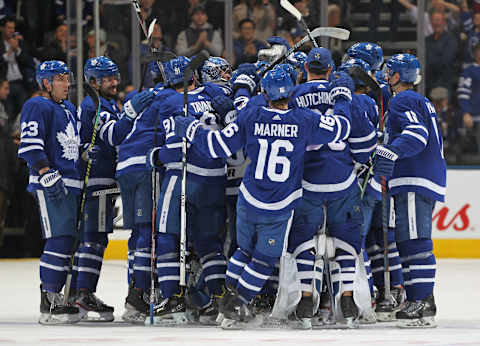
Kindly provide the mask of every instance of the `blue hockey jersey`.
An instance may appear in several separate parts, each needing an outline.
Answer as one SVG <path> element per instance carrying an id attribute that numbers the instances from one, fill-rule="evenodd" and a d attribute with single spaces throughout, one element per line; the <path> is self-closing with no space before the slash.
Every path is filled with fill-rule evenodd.
<path id="1" fill-rule="evenodd" d="M 212 158 L 228 157 L 240 149 L 244 148 L 251 162 L 246 169 L 242 184 L 239 189 L 239 197 L 245 201 L 251 212 L 263 214 L 283 214 L 295 208 L 299 201 L 302 194 L 301 182 L 304 168 L 303 161 L 305 150 L 308 145 L 333 142 L 344 139 L 348 136 L 350 130 L 348 102 L 344 101 L 339 101 L 338 105 L 339 113 L 347 116 L 321 116 L 307 109 L 297 109 L 281 110 L 262 107 L 248 107 L 238 115 L 237 120 L 229 125 L 221 131 L 208 131 L 204 129 L 198 129 L 192 146 Z"/>
<path id="2" fill-rule="evenodd" d="M 388 110 L 389 115 L 387 121 L 386 143 L 393 147 L 400 156 L 395 163 L 393 175 L 389 181 L 389 188 L 392 195 L 402 192 L 410 191 L 420 193 L 439 201 L 444 201 L 446 186 L 446 165 L 443 155 L 443 143 L 435 109 L 431 102 L 423 96 L 411 90 L 406 90 L 395 95 L 390 102 Z"/>
<path id="3" fill-rule="evenodd" d="M 174 128 L 174 116 L 182 115 L 183 102 L 184 94 L 176 92 L 171 96 L 166 98 L 160 111 L 160 115 L 161 130 L 159 134 L 165 143 L 160 150 L 158 156 L 166 170 L 165 179 L 172 175 L 180 175 L 182 166 L 181 162 L 182 152 L 182 138 L 175 135 Z M 215 184 L 225 184 L 227 171 L 226 166 L 225 159 L 221 158 L 212 159 L 207 157 L 196 148 L 188 146 L 187 157 L 187 175 L 189 179 L 193 179 L 200 182 Z M 218 123 L 218 116 L 211 103 L 212 99 L 206 91 L 204 85 L 188 93 L 188 114 L 198 119 L 204 126 L 215 130 L 219 128 Z"/>
<path id="4" fill-rule="evenodd" d="M 369 113 L 375 113 L 376 109 L 374 101 L 366 95 L 354 95 L 350 107 L 352 127 L 349 140 L 339 141 L 325 145 L 311 145 L 307 147 L 307 152 L 305 156 L 305 171 L 302 184 L 306 194 L 313 194 L 320 199 L 337 199 L 343 196 L 358 185 L 353 159 L 361 163 L 365 163 L 376 146 L 376 132 L 369 118 Z M 325 80 L 316 80 L 297 86 L 292 95 L 292 101 L 295 106 L 308 108 L 313 110 L 318 114 L 332 114 L 332 102 L 329 95 L 331 85 Z"/>
<path id="5" fill-rule="evenodd" d="M 118 152 L 118 162 L 116 172 L 117 177 L 123 174 L 136 171 L 142 171 L 146 170 L 146 154 L 149 149 L 164 142 L 164 139 L 158 129 L 160 125 L 160 118 L 159 114 L 162 108 L 162 104 L 165 99 L 175 94 L 175 90 L 170 88 L 165 88 L 160 84 L 154 87 L 155 96 L 154 100 L 150 106 L 135 119 L 132 129 L 120 145 Z M 157 126 L 157 131 L 154 130 Z M 158 138 L 154 139 L 155 135 Z"/>
<path id="6" fill-rule="evenodd" d="M 120 112 L 114 100 L 109 101 L 100 96 L 100 115 L 95 144 L 100 147 L 99 157 L 96 164 L 91 167 L 88 188 L 95 189 L 115 184 L 115 175 L 117 156 L 116 148 L 122 141 L 132 128 L 133 122 L 124 117 L 120 120 Z M 78 117 L 81 122 L 80 135 L 82 146 L 91 142 L 96 114 L 96 108 L 90 96 L 86 96 L 78 110 Z M 86 164 L 83 160 L 80 161 L 79 170 L 82 176 L 85 174 Z"/>
<path id="7" fill-rule="evenodd" d="M 28 191 L 32 191 L 42 188 L 38 181 L 39 173 L 33 167 L 44 164 L 59 171 L 69 192 L 79 194 L 83 184 L 76 165 L 79 155 L 79 147 L 80 141 L 77 128 L 76 109 L 70 102 L 64 101 L 60 104 L 44 97 L 36 97 L 26 101 L 22 109 L 20 122 L 21 130 L 21 139 L 18 151 L 18 156 L 26 161 L 30 170 Z"/>
<path id="8" fill-rule="evenodd" d="M 460 77 L 457 92 L 458 96 L 458 100 L 460 107 L 462 113 L 470 113 L 475 121 L 480 121 L 480 65 L 474 64 L 469 67 L 463 71 Z"/>

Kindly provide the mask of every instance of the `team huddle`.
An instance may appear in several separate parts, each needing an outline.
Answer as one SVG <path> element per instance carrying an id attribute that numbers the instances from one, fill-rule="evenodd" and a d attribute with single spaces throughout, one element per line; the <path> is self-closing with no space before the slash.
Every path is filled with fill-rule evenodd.
<path id="1" fill-rule="evenodd" d="M 281 64 L 271 64 L 291 47 L 281 38 L 271 37 L 268 60 L 242 64 L 234 71 L 225 59 L 210 56 L 193 74 L 188 73 L 191 59 L 181 56 L 151 64 L 155 88 L 128 94 L 121 110 L 116 103 L 119 69 L 110 58 L 102 56 L 89 59 L 84 66 L 84 79 L 95 89 L 100 101 L 88 95 L 77 109 L 67 98 L 70 80 L 70 69 L 62 61 L 45 61 L 37 67 L 36 81 L 50 96 L 32 98 L 25 103 L 21 117 L 21 143 L 17 154 L 30 166 L 29 190 L 37 198 L 46 245 L 40 260 L 41 324 L 114 321 L 114 309 L 95 295 L 109 233 L 113 232 L 115 186 L 121 188 L 124 228 L 132 230 L 128 243 L 128 293 L 122 318 L 125 322 L 164 325 L 197 323 L 235 329 L 280 325 L 303 330 L 322 325 L 356 329 L 360 324 L 396 320 L 401 328 L 434 328 L 436 309 L 433 294 L 436 265 L 431 237 L 434 202 L 445 200 L 446 168 L 436 112 L 430 101 L 413 90 L 420 77 L 420 64 L 414 55 L 397 53 L 384 63 L 382 48 L 373 43 L 357 43 L 348 49 L 340 66 L 335 67 L 329 50 L 321 47 L 289 55 Z M 375 95 L 368 82 L 351 72 L 355 69 L 381 85 L 381 96 Z"/>

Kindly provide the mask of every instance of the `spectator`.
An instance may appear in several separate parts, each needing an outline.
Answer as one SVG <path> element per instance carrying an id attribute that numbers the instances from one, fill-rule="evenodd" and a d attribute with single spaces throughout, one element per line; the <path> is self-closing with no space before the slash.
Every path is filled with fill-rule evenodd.
<path id="1" fill-rule="evenodd" d="M 12 9 L 13 7 L 13 1 L 5 0 L 4 1 L 0 1 L 0 19 L 1 19 L 7 16 L 11 16 L 13 13 Z"/>
<path id="2" fill-rule="evenodd" d="M 189 27 L 178 34 L 176 45 L 176 52 L 178 55 L 191 56 L 196 54 L 205 48 L 212 56 L 221 56 L 223 49 L 223 44 L 221 36 L 218 31 L 213 29 L 212 25 L 208 21 L 208 17 L 204 7 L 198 6 L 192 10 L 191 23 Z"/>
<path id="3" fill-rule="evenodd" d="M 0 128 L 3 129 L 7 127 L 11 121 L 11 117 L 8 114 L 5 108 L 5 102 L 9 96 L 10 90 L 8 81 L 0 79 Z"/>
<path id="4" fill-rule="evenodd" d="M 9 80 L 11 92 L 6 104 L 7 111 L 10 115 L 17 114 L 20 110 L 28 95 L 28 90 L 34 87 L 34 66 L 32 57 L 29 56 L 23 46 L 23 37 L 19 33 L 15 31 L 16 24 L 14 19 L 7 17 L 0 22 L 0 28 L 3 44 L 0 44 L 0 78 Z"/>
<path id="5" fill-rule="evenodd" d="M 474 133 L 476 138 L 477 146 L 477 150 L 474 152 L 480 152 L 480 44 L 478 44 L 474 47 L 473 52 L 475 63 L 473 64 L 463 71 L 459 79 L 457 93 L 458 101 L 460 108 L 461 121 L 463 122 L 463 127 L 467 133 Z"/>
<path id="6" fill-rule="evenodd" d="M 473 49 L 480 41 L 480 12 L 476 12 L 478 13 L 473 14 L 472 23 L 474 28 L 469 32 L 466 40 L 464 56 L 463 57 L 464 62 L 463 67 L 464 69 L 474 62 Z"/>
<path id="7" fill-rule="evenodd" d="M 433 34 L 426 38 L 426 61 L 425 72 L 427 95 L 433 87 L 442 86 L 448 89 L 451 95 L 451 88 L 456 76 L 455 70 L 457 47 L 458 43 L 456 37 L 451 33 L 446 31 L 446 21 L 443 12 L 433 12 L 431 16 L 431 21 L 433 30 Z"/>
<path id="8" fill-rule="evenodd" d="M 42 54 L 42 61 L 49 60 L 56 60 L 67 61 L 67 24 L 60 24 L 56 29 L 54 36 L 54 39 L 47 44 Z"/>
<path id="9" fill-rule="evenodd" d="M 275 10 L 269 0 L 242 0 L 241 3 L 234 7 L 232 15 L 234 32 L 233 30 L 234 38 L 238 38 L 241 34 L 237 30 L 239 22 L 246 18 L 252 19 L 256 25 L 255 39 L 266 42 L 268 38 L 274 35 L 276 28 L 276 15 Z"/>
<path id="10" fill-rule="evenodd" d="M 84 59 L 85 61 L 91 58 L 98 56 L 112 56 L 108 52 L 109 48 L 107 42 L 106 32 L 101 28 L 98 33 L 99 41 L 100 45 L 98 54 L 96 54 L 95 49 L 95 30 L 89 30 L 87 37 L 87 46 L 85 50 L 85 54 Z"/>
<path id="11" fill-rule="evenodd" d="M 429 95 L 432 102 L 436 111 L 441 129 L 442 136 L 444 141 L 444 148 L 445 152 L 451 152 L 455 143 L 457 135 L 458 122 L 456 118 L 456 112 L 451 106 L 449 102 L 449 94 L 447 89 L 443 87 L 437 87 L 432 89 Z"/>
<path id="12" fill-rule="evenodd" d="M 240 39 L 234 40 L 235 67 L 244 62 L 252 63 L 257 61 L 257 54 L 260 49 L 266 48 L 266 44 L 256 39 L 255 38 L 255 24 L 253 20 L 246 18 L 239 22 Z"/>
<path id="13" fill-rule="evenodd" d="M 93 6 L 94 0 L 84 0 L 82 18 L 84 19 L 83 26 L 89 26 L 93 24 Z M 66 0 L 55 0 L 55 9 L 56 17 L 58 22 L 64 22 L 66 18 Z"/>

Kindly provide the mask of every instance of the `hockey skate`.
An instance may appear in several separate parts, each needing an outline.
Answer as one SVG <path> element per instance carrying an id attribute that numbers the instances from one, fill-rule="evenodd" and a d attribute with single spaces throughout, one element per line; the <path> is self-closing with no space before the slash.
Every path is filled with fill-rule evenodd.
<path id="1" fill-rule="evenodd" d="M 296 310 L 293 314 L 289 316 L 289 320 L 288 323 L 291 328 L 296 329 L 302 329 L 306 330 L 312 328 L 313 308 L 314 303 L 313 302 L 313 296 L 303 296 L 297 306 Z"/>
<path id="2" fill-rule="evenodd" d="M 144 323 L 149 311 L 149 305 L 147 304 L 148 298 L 147 293 L 130 285 L 129 287 L 128 294 L 125 300 L 125 311 L 122 316 L 122 319 L 126 322 L 137 324 L 144 324 Z"/>
<path id="3" fill-rule="evenodd" d="M 154 325 L 165 326 L 180 325 L 187 324 L 188 320 L 186 312 L 186 304 L 184 295 L 183 291 L 178 294 L 173 295 L 172 297 L 163 299 L 159 304 L 154 307 L 153 318 L 154 316 Z"/>
<path id="4" fill-rule="evenodd" d="M 114 308 L 105 304 L 104 302 L 97 297 L 94 293 L 87 290 L 79 290 L 77 298 L 74 304 L 79 307 L 80 316 L 82 321 L 91 322 L 111 322 L 114 320 L 113 311 L 114 313 Z"/>
<path id="5" fill-rule="evenodd" d="M 385 299 L 385 289 L 383 288 L 380 289 L 375 311 L 376 312 L 377 320 L 381 322 L 388 322 L 396 320 L 395 314 L 402 309 L 405 305 L 405 291 L 403 287 L 395 287 L 391 289 L 391 301 Z"/>
<path id="6" fill-rule="evenodd" d="M 261 326 L 263 319 L 260 315 L 255 315 L 245 303 L 240 300 L 238 294 L 234 291 L 229 290 L 225 298 L 220 310 L 223 316 L 221 324 L 221 328 L 231 330 L 237 330 Z"/>
<path id="7" fill-rule="evenodd" d="M 353 296 L 348 296 L 342 295 L 340 299 L 340 304 L 342 313 L 344 318 L 346 322 L 346 327 L 350 329 L 357 328 L 358 328 L 358 309 L 354 301 Z"/>
<path id="8" fill-rule="evenodd" d="M 435 322 L 434 318 L 436 314 L 436 307 L 433 295 L 431 295 L 423 300 L 411 302 L 407 302 L 404 308 L 396 313 L 396 318 L 398 322 L 397 326 L 401 328 L 434 328 L 437 326 Z"/>
<path id="9" fill-rule="evenodd" d="M 45 291 L 44 292 L 40 286 L 41 293 L 40 314 L 39 323 L 45 325 L 72 324 L 80 321 L 79 309 L 69 304 L 65 305 L 64 303 L 64 298 L 63 294 Z"/>
<path id="10" fill-rule="evenodd" d="M 207 325 L 218 325 L 217 320 L 219 313 L 219 304 L 220 306 L 224 297 L 225 293 L 224 293 L 220 296 L 213 296 L 211 301 L 210 304 L 203 308 L 199 310 L 199 316 L 198 320 L 200 324 Z"/>
<path id="11" fill-rule="evenodd" d="M 320 305 L 316 315 L 312 320 L 312 325 L 316 326 L 335 325 L 335 318 L 332 311 L 331 304 L 331 300 L 328 292 L 325 291 L 321 293 L 320 300 Z"/>

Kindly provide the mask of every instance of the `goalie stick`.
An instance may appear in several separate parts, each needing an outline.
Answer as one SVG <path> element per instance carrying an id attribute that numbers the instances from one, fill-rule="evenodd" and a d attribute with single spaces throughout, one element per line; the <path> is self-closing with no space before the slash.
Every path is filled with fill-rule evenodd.
<path id="1" fill-rule="evenodd" d="M 186 185 L 187 163 L 187 141 L 184 136 L 182 139 L 182 170 L 181 193 L 181 202 L 180 247 L 180 286 L 186 287 Z M 188 95 L 187 88 L 190 80 L 195 70 L 201 66 L 209 57 L 209 53 L 203 49 L 187 66 L 184 73 L 183 90 L 184 95 L 183 104 L 183 114 L 186 118 L 188 115 Z"/>
<path id="2" fill-rule="evenodd" d="M 383 253 L 384 261 L 384 276 L 385 300 L 391 305 L 393 305 L 393 298 L 391 294 L 390 283 L 390 270 L 388 254 L 388 238 L 389 216 L 387 185 L 385 176 L 381 176 L 382 204 L 382 217 L 383 243 L 384 249 Z M 380 115 L 380 120 L 379 129 L 384 132 L 385 122 L 384 108 L 383 101 L 383 97 L 381 88 L 377 81 L 360 68 L 354 65 L 349 71 L 350 76 L 360 79 L 366 85 L 371 88 L 374 94 L 376 103 L 379 105 Z M 367 173 L 362 190 L 362 198 L 366 187 L 366 185 L 374 167 L 370 167 Z"/>
<path id="3" fill-rule="evenodd" d="M 75 237 L 75 241 L 70 259 L 64 290 L 64 304 L 68 303 L 71 287 L 74 258 L 76 250 L 78 247 L 80 236 L 80 231 L 81 221 L 85 205 L 87 188 L 92 164 L 90 160 L 88 160 L 81 195 L 81 202 L 77 214 L 77 231 Z M 91 97 L 96 108 L 95 120 L 93 128 L 92 137 L 89 145 L 87 151 L 92 149 L 95 144 L 97 132 L 99 124 L 100 110 L 100 98 L 96 90 L 88 83 L 83 83 L 83 87 L 87 95 Z"/>
<path id="4" fill-rule="evenodd" d="M 262 73 L 262 77 L 269 71 L 279 64 L 291 54 L 296 51 L 302 46 L 313 38 L 322 37 L 322 36 L 335 38 L 343 40 L 348 40 L 350 33 L 350 31 L 341 28 L 331 27 L 318 27 L 305 36 L 293 46 L 285 53 L 269 65 Z"/>

